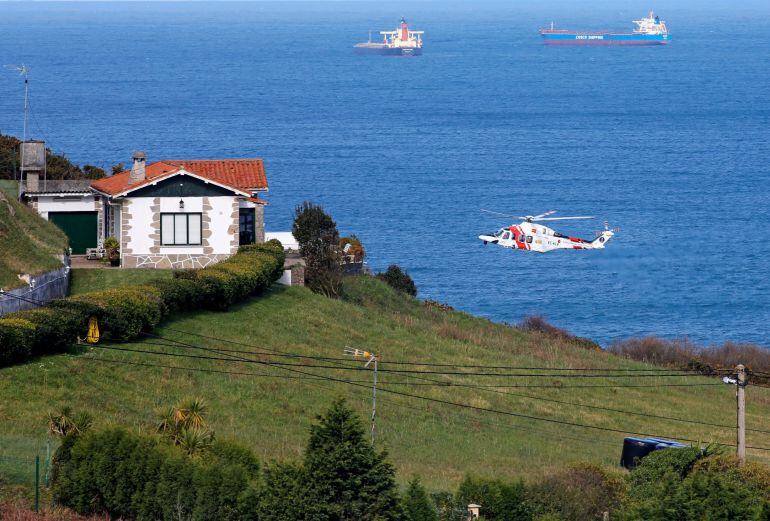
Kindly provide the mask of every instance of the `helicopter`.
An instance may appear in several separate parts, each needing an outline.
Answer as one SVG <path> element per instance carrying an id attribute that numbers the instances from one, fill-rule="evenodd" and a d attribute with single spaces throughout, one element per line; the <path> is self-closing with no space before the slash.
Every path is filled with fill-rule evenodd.
<path id="1" fill-rule="evenodd" d="M 482 235 L 478 237 L 485 245 L 489 243 L 508 248 L 544 253 L 560 249 L 582 250 L 587 249 L 603 249 L 607 243 L 619 229 L 609 229 L 609 224 L 605 221 L 603 230 L 598 232 L 594 240 L 588 240 L 559 233 L 548 227 L 536 224 L 543 221 L 578 220 L 596 218 L 592 216 L 548 217 L 554 214 L 555 210 L 536 215 L 514 216 L 482 209 L 483 212 L 505 217 L 523 219 L 520 224 L 502 228 L 496 232 L 488 235 Z"/>

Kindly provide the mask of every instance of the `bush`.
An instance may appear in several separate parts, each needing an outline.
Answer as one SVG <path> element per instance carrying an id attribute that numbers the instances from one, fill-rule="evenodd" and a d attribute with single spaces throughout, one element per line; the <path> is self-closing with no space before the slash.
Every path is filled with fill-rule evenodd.
<path id="1" fill-rule="evenodd" d="M 176 271 L 174 275 L 177 279 L 190 280 L 197 284 L 201 301 L 206 308 L 222 311 L 237 302 L 262 291 L 281 276 L 285 257 L 283 250 L 278 241 L 271 241 L 267 244 L 243 246 L 239 254 L 205 269 Z"/>
<path id="2" fill-rule="evenodd" d="M 537 315 L 531 315 L 524 318 L 516 327 L 522 331 L 532 333 L 539 333 L 552 338 L 565 341 L 577 347 L 585 349 L 601 351 L 601 346 L 590 339 L 576 336 L 565 330 L 557 327 L 549 323 L 544 317 Z"/>
<path id="3" fill-rule="evenodd" d="M 694 521 L 705 519 L 732 519 L 765 520 L 770 512 L 770 472 L 765 468 L 750 464 L 744 467 L 739 467 L 735 458 L 722 456 L 712 456 L 698 448 L 685 449 L 668 449 L 654 452 L 643 459 L 642 464 L 631 472 L 629 479 L 629 493 L 617 518 L 623 520 L 649 519 Z"/>
<path id="4" fill-rule="evenodd" d="M 171 313 L 196 309 L 202 307 L 202 300 L 198 284 L 190 278 L 175 278 L 171 279 L 158 279 L 150 281 L 145 285 L 154 287 L 158 290 L 165 309 L 167 313 Z"/>
<path id="5" fill-rule="evenodd" d="M 33 324 L 35 328 L 31 346 L 31 356 L 35 356 L 66 351 L 75 341 L 78 335 L 85 335 L 86 331 L 82 318 L 71 313 L 65 313 L 46 307 L 42 307 L 14 313 L 7 315 L 8 318 L 17 318 L 25 320 Z"/>
<path id="6" fill-rule="evenodd" d="M 744 364 L 750 372 L 759 372 L 770 373 L 770 350 L 751 344 L 739 344 L 728 342 L 718 346 L 702 347 L 681 339 L 668 340 L 655 337 L 642 337 L 629 339 L 614 343 L 608 347 L 609 352 L 631 359 L 678 369 L 692 370 L 708 375 L 713 375 L 716 369 L 732 369 L 739 364 Z M 751 374 L 751 380 L 753 384 L 770 386 L 770 377 L 759 374 Z"/>
<path id="7" fill-rule="evenodd" d="M 249 479 L 243 466 L 230 464 L 221 460 L 214 463 L 202 463 L 185 455 L 176 448 L 161 444 L 156 437 L 135 435 L 119 428 L 106 431 L 87 433 L 66 444 L 68 454 L 64 457 L 57 452 L 53 486 L 54 497 L 61 503 L 84 515 L 107 513 L 111 518 L 172 520 L 177 519 L 209 519 L 226 520 L 238 518 L 239 499 L 248 487 Z"/>
<path id="8" fill-rule="evenodd" d="M 456 510 L 464 512 L 468 504 L 476 503 L 482 506 L 481 516 L 486 520 L 493 521 L 525 521 L 531 518 L 530 510 L 527 500 L 527 491 L 523 481 L 508 483 L 494 479 L 478 478 L 467 475 L 461 483 L 455 496 Z"/>
<path id="9" fill-rule="evenodd" d="M 610 474 L 600 467 L 588 464 L 576 464 L 561 472 L 551 475 L 533 487 L 530 492 L 532 506 L 534 511 L 542 515 L 556 515 L 561 519 L 580 521 L 589 521 L 602 518 L 602 513 L 615 510 L 618 506 L 625 490 L 625 485 L 620 476 Z"/>
<path id="10" fill-rule="evenodd" d="M 205 308 L 223 310 L 235 303 L 264 290 L 282 275 L 285 254 L 279 241 L 271 241 L 265 244 L 244 246 L 236 255 L 207 268 L 175 272 L 175 279 L 154 280 L 146 284 L 94 292 L 52 301 L 48 307 L 15 313 L 0 320 L 0 367 L 25 361 L 31 356 L 60 352 L 65 350 L 87 332 L 89 317 L 97 317 L 101 338 L 123 341 L 129 340 L 144 332 L 151 331 L 168 313 Z"/>
<path id="11" fill-rule="evenodd" d="M 50 303 L 50 307 L 76 313 L 85 313 L 84 320 L 91 316 L 96 316 L 99 322 L 100 333 L 104 338 L 124 341 L 136 337 L 143 331 L 150 331 L 159 323 L 166 311 L 159 290 L 155 287 L 147 285 L 138 285 L 84 294 L 64 299 L 55 300 Z"/>
<path id="12" fill-rule="evenodd" d="M 389 266 L 385 272 L 377 275 L 377 277 L 385 282 L 390 286 L 398 291 L 414 297 L 417 295 L 417 288 L 411 277 L 397 265 L 394 264 Z"/>
<path id="13" fill-rule="evenodd" d="M 2 318 L 0 321 L 0 367 L 13 364 L 27 359 L 32 354 L 32 343 L 35 333 L 35 325 L 29 321 L 19 318 Z"/>

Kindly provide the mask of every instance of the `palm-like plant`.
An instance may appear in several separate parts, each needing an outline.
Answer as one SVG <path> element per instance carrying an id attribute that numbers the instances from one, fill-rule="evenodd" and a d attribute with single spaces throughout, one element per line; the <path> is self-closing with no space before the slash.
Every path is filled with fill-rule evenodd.
<path id="1" fill-rule="evenodd" d="M 156 431 L 167 437 L 173 444 L 181 447 L 189 454 L 195 454 L 206 450 L 212 444 L 214 437 L 213 433 L 206 428 L 205 414 L 207 410 L 207 404 L 201 398 L 192 398 L 162 411 L 159 415 Z"/>
<path id="2" fill-rule="evenodd" d="M 182 449 L 189 455 L 198 455 L 210 448 L 214 440 L 214 434 L 210 431 L 206 429 L 201 429 L 193 427 L 184 428 L 178 433 L 177 444 Z"/>
<path id="3" fill-rule="evenodd" d="M 207 410 L 207 405 L 201 398 L 194 398 L 178 406 L 177 409 L 182 415 L 182 422 L 185 427 L 191 427 L 200 429 L 204 427 L 206 423 L 204 416 Z"/>
<path id="4" fill-rule="evenodd" d="M 93 418 L 88 412 L 83 412 L 73 415 L 71 407 L 65 405 L 56 413 L 50 412 L 48 415 L 48 424 L 49 434 L 56 436 L 65 437 L 71 434 L 76 435 L 81 434 L 89 429 L 93 423 Z"/>

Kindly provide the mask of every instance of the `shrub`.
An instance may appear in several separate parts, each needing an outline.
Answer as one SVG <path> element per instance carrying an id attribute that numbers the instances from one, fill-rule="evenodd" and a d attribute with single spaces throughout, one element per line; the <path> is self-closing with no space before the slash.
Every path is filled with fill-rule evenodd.
<path id="1" fill-rule="evenodd" d="M 577 521 L 589 521 L 602 518 L 602 512 L 615 510 L 618 506 L 625 490 L 625 483 L 620 476 L 610 474 L 600 467 L 588 464 L 576 464 L 561 472 L 551 475 L 532 487 L 530 494 L 533 510 L 543 515 L 556 514 L 559 518 Z"/>
<path id="2" fill-rule="evenodd" d="M 2 318 L 0 321 L 0 367 L 13 364 L 27 359 L 32 354 L 32 345 L 35 333 L 35 325 L 30 321 L 19 318 Z"/>
<path id="3" fill-rule="evenodd" d="M 169 313 L 191 310 L 201 307 L 201 297 L 198 285 L 195 281 L 189 278 L 174 278 L 170 279 L 158 279 L 150 281 L 145 285 L 154 287 L 158 290 L 165 309 Z"/>
<path id="4" fill-rule="evenodd" d="M 631 472 L 629 480 L 629 493 L 617 518 L 622 520 L 653 519 L 667 520 L 738 519 L 765 520 L 770 512 L 770 472 L 755 465 L 739 467 L 735 458 L 720 456 L 709 456 L 707 451 L 693 449 L 669 449 L 654 452 L 642 460 L 642 464 Z"/>
<path id="5" fill-rule="evenodd" d="M 265 244 L 244 246 L 241 252 L 215 265 L 202 269 L 175 272 L 175 279 L 154 280 L 146 284 L 99 291 L 52 301 L 48 307 L 19 312 L 0 320 L 0 366 L 23 362 L 31 356 L 61 352 L 74 343 L 78 335 L 86 335 L 90 316 L 98 319 L 101 336 L 106 339 L 125 341 L 134 338 L 143 332 L 150 331 L 169 313 L 205 308 L 222 310 L 247 297 L 261 292 L 281 276 L 285 257 L 280 241 L 271 241 Z"/>
<path id="6" fill-rule="evenodd" d="M 377 275 L 377 277 L 385 282 L 390 286 L 398 291 L 414 297 L 417 295 L 417 288 L 411 277 L 397 265 L 394 264 L 389 266 L 385 272 Z"/>
<path id="7" fill-rule="evenodd" d="M 84 313 L 84 321 L 89 316 L 96 316 L 99 322 L 100 334 L 106 338 L 118 340 L 128 340 L 137 336 L 143 331 L 150 331 L 159 323 L 165 312 L 159 290 L 153 286 L 143 285 L 137 285 L 84 294 L 69 298 L 56 300 L 51 302 L 51 307 L 78 313 Z"/>
<path id="8" fill-rule="evenodd" d="M 157 438 L 132 434 L 120 428 L 106 431 L 87 433 L 66 444 L 67 457 L 57 452 L 53 486 L 54 497 L 61 503 L 84 515 L 106 513 L 112 518 L 169 520 L 176 519 L 212 519 L 223 520 L 236 519 L 239 505 L 239 497 L 247 490 L 248 480 L 246 470 L 240 465 L 232 465 L 222 461 L 203 463 L 188 457 L 175 448 L 161 444 Z"/>
<path id="9" fill-rule="evenodd" d="M 698 346 L 684 339 L 669 340 L 653 337 L 629 339 L 614 343 L 608 347 L 609 351 L 623 357 L 673 368 L 693 370 L 708 375 L 714 374 L 716 369 L 732 369 L 738 364 L 744 364 L 751 372 L 770 373 L 770 350 L 751 344 L 739 344 L 728 342 L 718 346 L 706 347 Z M 770 377 L 759 374 L 751 374 L 751 383 L 770 386 Z"/>
<path id="10" fill-rule="evenodd" d="M 530 519 L 530 509 L 527 503 L 527 489 L 522 481 L 508 483 L 498 480 L 466 476 L 461 483 L 455 496 L 456 510 L 464 512 L 468 504 L 475 503 L 482 505 L 483 509 L 481 513 L 483 518 L 492 521 L 521 521 Z"/>
<path id="11" fill-rule="evenodd" d="M 532 316 L 526 316 L 516 327 L 521 331 L 533 333 L 539 333 L 555 339 L 560 339 L 580 348 L 594 350 L 601 350 L 601 346 L 590 339 L 576 336 L 565 330 L 548 323 L 544 317 L 537 315 Z"/>
<path id="12" fill-rule="evenodd" d="M 35 327 L 31 348 L 31 356 L 35 356 L 66 351 L 75 341 L 79 334 L 85 334 L 82 318 L 78 315 L 70 313 L 65 313 L 46 307 L 42 307 L 14 313 L 7 315 L 8 318 L 20 318 L 32 323 Z"/>

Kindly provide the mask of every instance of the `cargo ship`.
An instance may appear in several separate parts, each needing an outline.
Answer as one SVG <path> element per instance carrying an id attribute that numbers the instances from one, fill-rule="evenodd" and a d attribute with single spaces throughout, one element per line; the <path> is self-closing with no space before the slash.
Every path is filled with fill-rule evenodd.
<path id="1" fill-rule="evenodd" d="M 651 11 L 648 17 L 633 21 L 636 27 L 632 32 L 624 33 L 575 31 L 555 28 L 552 21 L 550 28 L 540 30 L 544 43 L 550 45 L 661 45 L 669 43 L 671 39 L 665 21 L 663 21 Z"/>
<path id="2" fill-rule="evenodd" d="M 399 28 L 393 31 L 379 31 L 383 38 L 382 42 L 371 42 L 371 34 L 368 42 L 359 43 L 354 46 L 354 53 L 359 54 L 392 55 L 395 56 L 414 56 L 421 55 L 423 43 L 422 39 L 423 31 L 410 31 L 407 23 L 403 17 Z"/>

